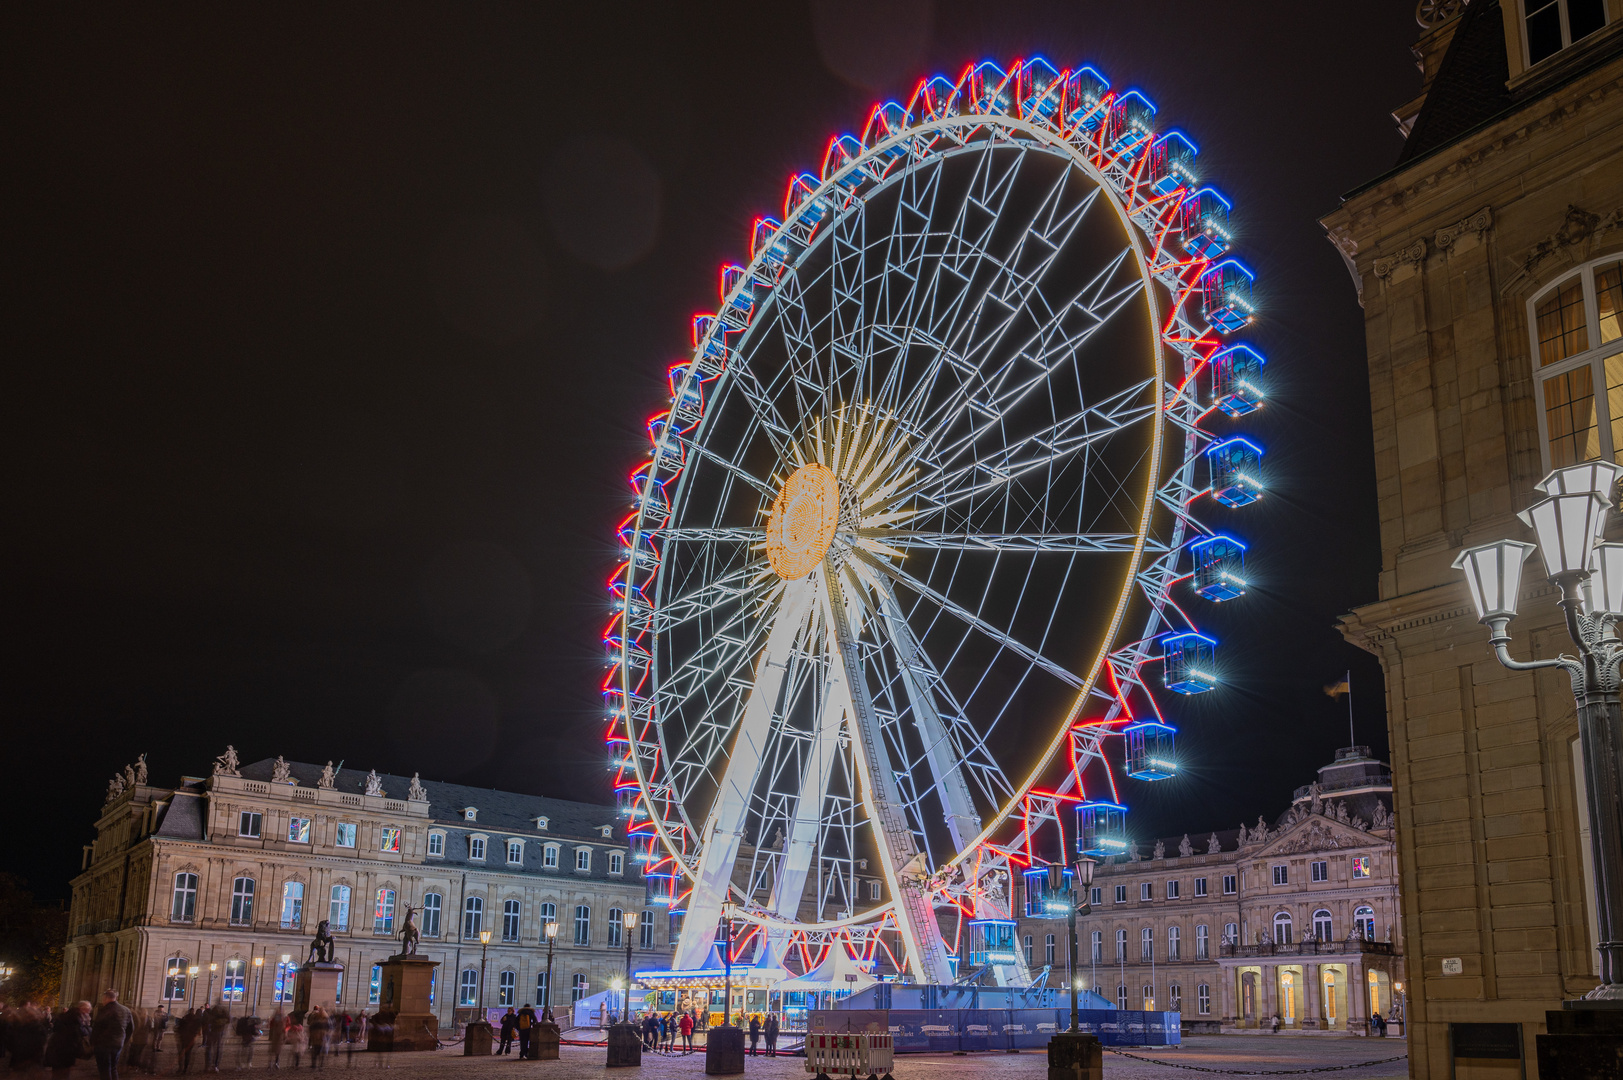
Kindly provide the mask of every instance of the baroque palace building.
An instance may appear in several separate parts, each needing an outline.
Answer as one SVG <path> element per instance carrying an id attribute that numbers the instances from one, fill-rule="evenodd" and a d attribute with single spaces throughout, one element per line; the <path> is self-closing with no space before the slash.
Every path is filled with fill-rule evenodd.
<path id="1" fill-rule="evenodd" d="M 1366 1034 L 1371 1014 L 1402 1015 L 1403 933 L 1398 893 L 1390 771 L 1362 745 L 1343 749 L 1271 824 L 1260 818 L 1255 826 L 1155 841 L 1147 859 L 1135 843 L 1132 855 L 1103 861 L 1096 870 L 1089 914 L 1077 920 L 1080 982 L 1122 1009 L 1179 1010 L 1185 1031 L 1271 1030 L 1276 1017 L 1282 1030 Z M 1068 959 L 1067 929 L 1064 921 L 1023 918 L 1016 931 L 1032 972 L 1063 987 Z"/>
<path id="2" fill-rule="evenodd" d="M 645 908 L 645 885 L 613 807 L 271 759 L 240 766 L 229 748 L 208 777 L 183 777 L 175 787 L 148 784 L 144 759 L 114 780 L 72 891 L 70 933 L 64 961 L 63 1000 L 90 999 L 111 986 L 132 1006 L 175 1005 L 221 998 L 264 1015 L 293 996 L 292 969 L 306 960 L 319 921 L 327 920 L 344 971 L 339 1006 L 374 1012 L 378 1001 L 377 964 L 400 949 L 399 934 L 408 908 L 416 913 L 421 953 L 437 961 L 434 1007 L 442 1023 L 467 1018 L 476 1008 L 539 1003 L 546 997 L 547 921 L 557 922 L 551 1003 L 555 1009 L 606 989 L 626 972 L 625 912 L 638 912 L 633 967 L 664 966 L 669 959 L 669 920 Z M 491 932 L 481 987 L 482 931 Z"/>
<path id="3" fill-rule="evenodd" d="M 1522 1046 L 1524 1075 L 1536 1075 L 1535 1039 L 1549 1011 L 1593 988 L 1597 979 L 1583 773 L 1572 691 L 1562 672 L 1509 672 L 1494 659 L 1452 560 L 1463 546 L 1527 535 L 1513 515 L 1538 497 L 1533 486 L 1551 467 L 1623 453 L 1623 0 L 1475 0 L 1422 5 L 1421 94 L 1394 114 L 1407 141 L 1394 168 L 1348 195 L 1323 224 L 1350 267 L 1364 311 L 1382 550 L 1377 599 L 1343 618 L 1344 634 L 1379 658 L 1385 670 L 1408 960 L 1411 1075 L 1421 1079 L 1470 1075 L 1471 1061 L 1455 1062 L 1450 1045 L 1465 1025 L 1502 1024 L 1495 1037 Z M 1530 565 L 1511 652 L 1519 659 L 1553 656 L 1567 644 L 1555 592 Z"/>

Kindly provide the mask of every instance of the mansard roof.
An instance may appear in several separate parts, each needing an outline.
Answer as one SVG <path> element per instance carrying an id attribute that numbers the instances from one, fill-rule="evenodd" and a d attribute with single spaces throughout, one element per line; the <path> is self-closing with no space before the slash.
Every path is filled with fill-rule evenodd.
<path id="1" fill-rule="evenodd" d="M 601 828 L 606 825 L 614 826 L 613 840 L 626 839 L 614 806 L 580 802 L 451 783 L 423 778 L 419 781 L 427 792 L 430 820 L 464 830 L 491 833 L 537 833 L 536 818 L 548 818 L 547 834 L 556 834 L 563 838 L 601 840 Z M 343 767 L 335 773 L 334 790 L 355 793 L 365 792 L 368 771 Z M 324 767 L 304 762 L 289 762 L 292 777 L 303 787 L 317 787 Z M 405 800 L 413 778 L 389 774 L 379 774 L 386 797 Z M 275 758 L 266 758 L 240 767 L 243 778 L 270 782 Z M 462 812 L 469 807 L 477 808 L 476 821 L 466 821 Z"/>

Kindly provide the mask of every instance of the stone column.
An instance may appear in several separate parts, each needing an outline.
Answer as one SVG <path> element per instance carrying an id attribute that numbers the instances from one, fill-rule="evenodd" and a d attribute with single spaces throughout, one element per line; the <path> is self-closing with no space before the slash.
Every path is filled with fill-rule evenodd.
<path id="1" fill-rule="evenodd" d="M 1321 1015 L 1321 1003 L 1323 992 L 1319 967 L 1316 963 L 1303 962 L 1303 974 L 1304 1015 L 1302 1023 L 1303 1030 L 1317 1030 L 1322 1026 Z"/>
<path id="2" fill-rule="evenodd" d="M 1265 1030 L 1271 1030 L 1273 1018 L 1278 1011 L 1277 967 L 1272 964 L 1261 964 L 1259 968 L 1258 984 L 1258 1019 L 1259 1027 Z"/>
<path id="3" fill-rule="evenodd" d="M 1236 981 L 1236 969 L 1232 968 L 1218 967 L 1219 976 L 1216 981 L 1219 995 L 1218 1014 L 1221 1025 L 1231 1025 L 1238 1023 L 1235 1006 Z"/>
<path id="4" fill-rule="evenodd" d="M 1368 1034 L 1368 1019 L 1366 974 L 1361 954 L 1355 954 L 1347 963 L 1347 1011 L 1346 1026 L 1349 1033 Z"/>

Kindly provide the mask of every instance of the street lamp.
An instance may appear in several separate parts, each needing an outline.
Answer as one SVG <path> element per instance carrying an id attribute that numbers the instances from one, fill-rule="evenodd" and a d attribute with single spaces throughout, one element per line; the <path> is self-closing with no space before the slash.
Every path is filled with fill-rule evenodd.
<path id="1" fill-rule="evenodd" d="M 208 965 L 209 971 L 209 981 L 207 990 L 205 996 L 205 1008 L 212 998 L 212 987 L 218 967 L 217 963 L 212 962 Z"/>
<path id="2" fill-rule="evenodd" d="M 194 1007 L 195 995 L 195 983 L 198 977 L 200 969 L 197 965 L 190 965 L 188 969 L 188 974 L 190 978 L 187 1001 L 189 1010 Z"/>
<path id="3" fill-rule="evenodd" d="M 1079 1002 L 1077 918 L 1078 914 L 1086 915 L 1091 913 L 1091 900 L 1090 891 L 1095 865 L 1093 859 L 1083 858 L 1076 862 L 1074 872 L 1075 879 L 1080 889 L 1080 901 L 1067 896 L 1067 907 L 1071 1012 L 1071 1032 L 1079 1031 Z M 1058 893 L 1064 890 L 1065 868 L 1060 865 L 1051 865 L 1048 869 L 1051 892 Z"/>
<path id="4" fill-rule="evenodd" d="M 1569 637 L 1579 651 L 1578 658 L 1563 654 L 1551 659 L 1520 662 L 1509 657 L 1509 623 L 1517 614 L 1522 564 L 1535 546 L 1508 540 L 1463 550 L 1453 565 L 1464 572 L 1479 621 L 1490 628 L 1489 642 L 1500 665 L 1515 671 L 1560 668 L 1572 678 L 1584 764 L 1596 904 L 1601 983 L 1583 999 L 1623 1002 L 1623 783 L 1623 712 L 1618 687 L 1623 648 L 1616 626 L 1623 617 L 1623 544 L 1597 543 L 1612 505 L 1610 492 L 1623 474 L 1623 467 L 1609 462 L 1589 462 L 1552 471 L 1537 487 L 1547 495 L 1517 516 L 1534 531 L 1548 577 L 1562 592 L 1559 600 Z"/>
<path id="5" fill-rule="evenodd" d="M 253 998 L 252 1009 L 249 1015 L 257 1015 L 261 999 L 264 955 L 254 958 L 255 976 L 255 989 Z"/>
<path id="6" fill-rule="evenodd" d="M 546 981 L 543 1014 L 542 1019 L 550 1022 L 554 1020 L 550 1006 L 554 951 L 558 927 L 557 921 L 548 921 L 545 925 L 545 933 L 548 948 L 547 955 L 547 977 Z"/>
<path id="7" fill-rule="evenodd" d="M 291 973 L 290 970 L 291 954 L 281 954 L 279 960 L 278 988 L 276 997 L 278 1005 L 285 1000 L 291 1000 L 290 996 L 285 999 L 284 994 L 287 981 Z"/>
<path id="8" fill-rule="evenodd" d="M 624 1018 L 627 1023 L 631 1021 L 630 1015 L 629 1000 L 632 983 L 632 957 L 634 932 L 638 924 L 638 916 L 636 912 L 626 911 L 623 916 L 624 932 L 626 940 L 626 1004 Z"/>
<path id="9" fill-rule="evenodd" d="M 716 939 L 721 948 L 724 965 L 724 1011 L 723 1026 L 730 1026 L 730 1017 L 731 989 L 730 977 L 732 958 L 732 936 L 731 929 L 733 902 L 730 896 L 722 903 L 722 915 L 718 926 Z"/>
<path id="10" fill-rule="evenodd" d="M 480 930 L 479 937 L 482 947 L 479 992 L 478 1000 L 481 1020 L 484 1020 L 485 1000 L 484 995 L 486 975 L 486 963 L 488 952 L 488 944 L 492 933 L 488 930 Z"/>

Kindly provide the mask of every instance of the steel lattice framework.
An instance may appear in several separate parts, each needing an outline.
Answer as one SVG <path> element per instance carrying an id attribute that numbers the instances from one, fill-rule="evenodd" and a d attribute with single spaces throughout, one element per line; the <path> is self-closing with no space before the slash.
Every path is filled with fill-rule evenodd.
<path id="1" fill-rule="evenodd" d="M 604 690 L 616 789 L 653 902 L 687 914 L 675 967 L 698 967 L 726 900 L 759 937 L 758 963 L 811 968 L 834 942 L 932 983 L 960 976 L 964 920 L 1010 917 L 1011 873 L 1067 844 L 1069 807 L 1091 800 L 1120 804 L 1108 740 L 1161 715 L 1149 676 L 1164 661 L 1163 687 L 1198 691 L 1212 681 L 1165 641 L 1194 629 L 1177 592 L 1187 578 L 1227 574 L 1208 600 L 1243 593 L 1243 579 L 1209 555 L 1244 545 L 1190 547 L 1214 535 L 1195 518 L 1208 495 L 1235 506 L 1261 494 L 1256 446 L 1208 431 L 1207 421 L 1260 406 L 1260 356 L 1222 339 L 1250 321 L 1250 272 L 1226 259 L 1228 202 L 1193 179 L 1194 146 L 1178 132 L 1156 133 L 1153 107 L 1139 92 L 1115 93 L 1094 69 L 1059 70 L 1035 60 L 922 81 L 909 102 L 876 105 L 861 135 L 831 139 L 820 172 L 791 178 L 781 220 L 756 220 L 747 264 L 723 267 L 718 312 L 694 318 L 692 354 L 669 368 L 670 407 L 649 419 L 650 456 L 630 474 L 634 507 L 620 525 Z M 1017 957 L 994 964 L 1000 982 L 1031 977 Z"/>

